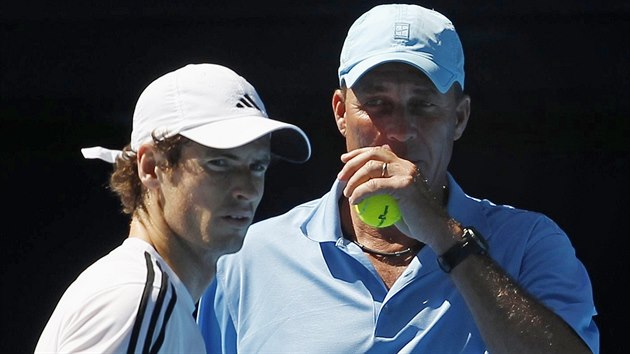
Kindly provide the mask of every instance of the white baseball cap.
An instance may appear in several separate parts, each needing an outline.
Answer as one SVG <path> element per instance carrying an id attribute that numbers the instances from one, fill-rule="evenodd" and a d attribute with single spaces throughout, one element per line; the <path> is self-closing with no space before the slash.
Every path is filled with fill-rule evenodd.
<path id="1" fill-rule="evenodd" d="M 152 133 L 160 138 L 172 137 L 178 134 L 207 147 L 222 149 L 230 149 L 247 144 L 265 135 L 272 133 L 271 150 L 273 154 L 285 160 L 298 163 L 307 161 L 310 157 L 311 149 L 309 140 L 305 133 L 297 126 L 269 118 L 262 101 L 253 86 L 242 77 L 229 68 L 219 65 L 218 64 L 190 64 L 161 76 L 150 84 L 142 93 L 137 102 L 133 117 L 133 128 L 131 136 L 131 148 L 134 152 L 143 144 L 152 141 Z M 81 149 L 85 158 L 97 158 L 113 163 L 120 152 L 99 147 Z"/>
<path id="2" fill-rule="evenodd" d="M 464 55 L 462 45 L 451 21 L 439 12 L 416 5 L 398 4 L 377 5 L 359 17 L 350 28 L 342 48 L 338 73 L 340 86 L 351 87 L 368 71 L 378 65 L 388 62 L 402 62 L 414 66 L 428 76 L 440 92 L 444 93 L 449 90 L 453 83 L 457 82 L 464 88 Z"/>

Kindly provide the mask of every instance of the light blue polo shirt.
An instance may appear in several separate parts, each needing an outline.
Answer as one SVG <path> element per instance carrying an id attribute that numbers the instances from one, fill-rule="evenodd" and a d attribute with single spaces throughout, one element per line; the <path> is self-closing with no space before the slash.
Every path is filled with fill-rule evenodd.
<path id="1" fill-rule="evenodd" d="M 343 187 L 341 182 L 335 181 L 330 192 L 321 198 L 298 206 L 283 215 L 260 222 L 250 227 L 241 251 L 220 258 L 215 279 L 200 302 L 199 323 L 210 353 L 484 353 L 486 348 L 466 304 L 447 274 L 438 267 L 435 253 L 428 247 L 423 247 L 394 285 L 388 290 L 363 252 L 342 236 L 338 203 Z M 489 255 L 508 272 L 518 283 L 562 318 L 579 334 L 595 353 L 599 353 L 599 333 L 593 318 L 596 314 L 589 277 L 565 233 L 551 220 L 542 214 L 499 205 L 467 196 L 449 174 L 448 213 L 464 225 L 473 226 L 485 236 L 489 244 Z"/>

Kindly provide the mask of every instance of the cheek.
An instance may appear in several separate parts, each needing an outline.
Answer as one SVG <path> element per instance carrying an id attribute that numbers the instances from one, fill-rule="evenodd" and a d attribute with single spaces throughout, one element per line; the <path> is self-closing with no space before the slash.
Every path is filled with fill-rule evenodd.
<path id="1" fill-rule="evenodd" d="M 221 201 L 229 190 L 226 186 L 220 183 L 209 183 L 201 183 L 195 186 L 189 196 L 189 199 L 193 207 L 206 213 L 210 213 L 214 210 L 216 205 Z"/>
<path id="2" fill-rule="evenodd" d="M 349 149 L 354 149 L 356 148 L 375 145 L 377 140 L 380 135 L 379 128 L 367 115 L 359 115 L 351 116 L 348 120 L 346 134 L 347 145 Z"/>
<path id="3" fill-rule="evenodd" d="M 191 218 L 204 219 L 209 219 L 216 203 L 222 197 L 227 189 L 210 183 L 206 180 L 200 179 L 198 180 L 189 180 L 181 183 L 171 190 L 170 206 L 164 211 L 169 213 L 173 219 L 190 222 Z"/>
<path id="4" fill-rule="evenodd" d="M 213 217 L 217 211 L 217 207 L 220 203 L 221 198 L 223 198 L 223 194 L 224 189 L 220 188 L 215 188 L 204 185 L 195 189 L 184 198 L 183 203 L 179 205 L 179 209 L 173 212 L 178 215 L 178 220 L 182 220 L 181 225 L 187 229 L 185 234 L 195 234 L 199 233 L 202 239 L 211 239 L 209 232 L 212 228 Z"/>
<path id="5" fill-rule="evenodd" d="M 257 182 L 257 187 L 259 192 L 257 200 L 256 199 L 255 204 L 256 210 L 264 195 L 265 187 L 265 176 L 262 176 Z"/>

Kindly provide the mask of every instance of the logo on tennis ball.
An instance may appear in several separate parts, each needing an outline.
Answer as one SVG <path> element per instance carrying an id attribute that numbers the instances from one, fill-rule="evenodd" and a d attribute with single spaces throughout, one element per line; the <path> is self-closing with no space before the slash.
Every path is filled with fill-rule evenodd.
<path id="1" fill-rule="evenodd" d="M 355 209 L 361 220 L 368 225 L 379 228 L 387 227 L 392 225 L 399 221 L 401 217 L 400 211 L 396 199 L 389 195 L 385 194 L 379 194 L 366 198 L 356 205 L 355 204 Z"/>

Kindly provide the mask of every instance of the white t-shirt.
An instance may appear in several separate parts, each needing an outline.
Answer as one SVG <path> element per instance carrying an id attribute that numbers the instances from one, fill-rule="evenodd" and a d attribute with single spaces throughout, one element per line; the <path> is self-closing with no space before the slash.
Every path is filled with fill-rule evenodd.
<path id="1" fill-rule="evenodd" d="M 132 352 L 137 353 L 205 353 L 206 349 L 193 315 L 195 309 L 192 297 L 181 281 L 151 245 L 138 238 L 128 238 L 121 245 L 86 269 L 70 286 L 63 295 L 42 333 L 36 348 L 35 353 L 85 352 L 104 353 Z"/>

